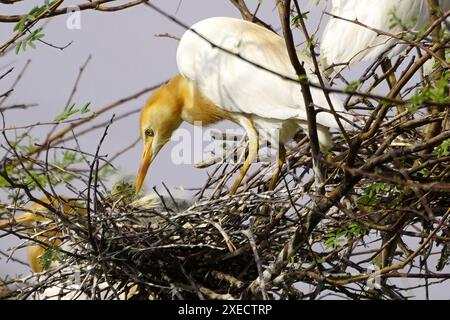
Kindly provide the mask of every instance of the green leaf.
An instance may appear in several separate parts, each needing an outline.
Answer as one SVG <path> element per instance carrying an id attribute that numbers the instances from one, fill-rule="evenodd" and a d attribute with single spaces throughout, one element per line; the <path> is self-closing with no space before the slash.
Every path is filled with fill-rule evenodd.
<path id="1" fill-rule="evenodd" d="M 63 261 L 65 257 L 65 254 L 58 249 L 58 247 L 54 246 L 49 247 L 45 248 L 44 252 L 43 253 L 39 258 L 39 260 L 42 265 L 44 270 L 48 269 L 54 261 L 59 262 Z"/>
<path id="2" fill-rule="evenodd" d="M 1 175 L 0 177 L 0 188 L 4 190 L 5 191 L 10 188 L 10 184 L 8 183 L 6 179 L 4 179 Z"/>
<path id="3" fill-rule="evenodd" d="M 58 115 L 54 118 L 54 121 L 58 121 L 57 122 L 66 120 L 67 119 L 73 115 L 80 111 L 80 109 L 76 109 L 75 106 L 75 104 L 73 104 L 66 110 L 62 113 Z"/>
<path id="4" fill-rule="evenodd" d="M 419 171 L 417 173 L 424 177 L 429 175 L 431 172 L 428 168 L 424 168 Z"/>
<path id="5" fill-rule="evenodd" d="M 84 114 L 90 111 L 89 106 L 90 106 L 90 102 L 86 103 L 81 109 L 81 114 Z"/>
<path id="6" fill-rule="evenodd" d="M 360 87 L 361 83 L 360 81 L 353 81 L 355 82 L 351 82 L 345 89 L 344 87 L 344 92 L 354 92 Z"/>
<path id="7" fill-rule="evenodd" d="M 18 33 L 23 33 L 26 28 L 30 23 L 34 21 L 48 9 L 51 3 L 47 3 L 41 6 L 36 6 L 31 9 L 27 14 L 23 15 L 19 21 L 16 24 L 12 30 Z"/>
<path id="8" fill-rule="evenodd" d="M 308 79 L 307 75 L 300 75 L 299 74 L 298 79 L 300 82 L 308 81 Z"/>
<path id="9" fill-rule="evenodd" d="M 445 140 L 438 146 L 434 148 L 434 150 L 439 156 L 440 157 L 444 157 L 450 155 L 450 139 L 446 139 L 448 140 Z"/>
<path id="10" fill-rule="evenodd" d="M 18 54 L 21 48 L 22 42 L 23 41 L 21 41 L 17 43 L 16 46 L 15 51 L 16 55 Z"/>
<path id="11" fill-rule="evenodd" d="M 450 103 L 450 98 L 448 94 L 448 84 L 450 81 L 450 71 L 445 71 L 439 79 L 430 87 L 425 87 L 421 88 L 415 92 L 415 94 L 411 97 L 410 102 L 407 106 L 409 110 L 416 110 L 426 101 L 434 102 L 442 104 L 446 104 Z"/>
<path id="12" fill-rule="evenodd" d="M 394 196 L 400 191 L 398 186 L 386 183 L 375 182 L 365 188 L 362 195 L 357 199 L 358 204 L 365 206 L 371 206 L 369 207 L 377 206 L 383 201 L 387 199 L 393 198 L 397 200 L 398 199 Z M 392 201 L 389 201 L 389 204 L 393 205 Z"/>
<path id="13" fill-rule="evenodd" d="M 366 235 L 368 232 L 368 228 L 365 226 L 357 222 L 356 222 L 349 224 L 349 230 L 351 235 L 355 237 L 360 237 Z"/>
<path id="14" fill-rule="evenodd" d="M 25 39 L 19 40 L 17 42 L 15 50 L 15 51 L 17 55 L 20 51 L 22 49 L 23 53 L 26 49 L 28 45 L 32 48 L 36 48 L 35 41 L 37 41 L 43 38 L 44 37 L 44 33 L 42 32 L 43 28 L 39 28 L 35 30 L 30 32 L 30 33 Z"/>
<path id="15" fill-rule="evenodd" d="M 23 16 L 15 26 L 14 25 L 13 31 L 16 31 L 18 33 L 22 33 L 24 31 L 28 16 L 26 15 L 24 16 Z"/>
<path id="16" fill-rule="evenodd" d="M 82 114 L 88 113 L 90 111 L 89 106 L 90 106 L 90 102 L 89 102 L 85 104 L 81 109 L 75 108 L 75 104 L 73 104 L 67 109 L 63 112 L 55 117 L 54 120 L 55 121 L 63 121 L 67 119 L 73 115 L 79 112 Z"/>

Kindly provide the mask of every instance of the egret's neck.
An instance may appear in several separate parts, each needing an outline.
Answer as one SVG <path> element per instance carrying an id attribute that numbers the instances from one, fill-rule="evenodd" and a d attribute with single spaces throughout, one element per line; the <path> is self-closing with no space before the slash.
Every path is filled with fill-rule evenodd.
<path id="1" fill-rule="evenodd" d="M 176 94 L 178 103 L 179 103 L 181 110 L 181 116 L 182 120 L 196 125 L 199 121 L 203 125 L 208 125 L 215 122 L 226 119 L 231 120 L 232 116 L 226 111 L 217 106 L 204 95 L 201 92 L 194 84 L 180 75 L 176 75 L 167 85 L 169 90 Z"/>

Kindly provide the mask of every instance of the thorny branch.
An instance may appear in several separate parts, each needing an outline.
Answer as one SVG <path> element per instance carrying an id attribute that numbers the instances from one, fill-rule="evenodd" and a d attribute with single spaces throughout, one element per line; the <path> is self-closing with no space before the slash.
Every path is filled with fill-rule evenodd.
<path id="1" fill-rule="evenodd" d="M 7 298 L 173 299 L 238 299 L 242 298 L 289 299 L 319 299 L 332 295 L 352 299 L 408 299 L 412 291 L 418 296 L 423 289 L 429 298 L 433 278 L 448 285 L 450 249 L 450 200 L 447 193 L 450 189 L 448 110 L 449 104 L 448 85 L 437 89 L 439 80 L 448 72 L 448 62 L 441 63 L 434 79 L 427 81 L 417 76 L 427 60 L 449 49 L 449 32 L 432 33 L 440 28 L 442 17 L 435 16 L 424 36 L 405 43 L 421 51 L 421 57 L 397 61 L 404 69 L 394 88 L 377 95 L 371 93 L 381 85 L 379 73 L 381 57 L 357 77 L 362 82 L 359 91 L 338 88 L 351 82 L 343 72 L 333 88 L 294 79 L 289 79 L 301 84 L 306 105 L 311 106 L 309 139 L 300 133 L 287 151 L 286 162 L 274 191 L 267 191 L 269 164 L 259 163 L 245 182 L 245 191 L 232 196 L 226 195 L 224 186 L 235 170 L 236 148 L 201 164 L 204 169 L 213 166 L 204 185 L 199 185 L 188 205 L 183 206 L 174 195 L 164 196 L 161 188 L 155 191 L 158 201 L 146 202 L 107 186 L 101 170 L 112 165 L 99 152 L 102 141 L 107 141 L 106 129 L 94 154 L 83 150 L 76 140 L 78 136 L 106 126 L 111 120 L 104 118 L 95 124 L 95 118 L 87 117 L 71 122 L 60 131 L 51 134 L 40 144 L 27 144 L 27 138 L 39 124 L 17 127 L 3 122 L 0 164 L 0 187 L 9 200 L 0 202 L 0 219 L 7 219 L 8 225 L 0 239 L 10 234 L 21 238 L 21 245 L 7 253 L 13 260 L 17 248 L 30 245 L 41 245 L 44 249 L 45 272 L 2 281 L 0 294 Z M 319 157 L 314 136 L 314 104 L 308 97 L 308 86 L 322 88 L 326 93 L 337 92 L 347 96 L 346 106 L 354 110 L 355 128 L 344 135 L 334 134 L 334 147 L 326 159 Z M 300 15 L 300 28 L 307 40 L 309 53 L 316 59 L 299 3 L 286 0 L 279 5 L 287 46 L 298 75 L 305 74 L 296 58 L 290 26 L 291 15 Z M 156 88 L 152 86 L 97 110 L 100 116 Z M 17 212 L 31 212 L 44 219 L 44 223 L 28 225 L 14 220 Z M 232 1 L 246 19 L 268 26 L 241 1 Z M 312 170 L 317 160 L 323 169 L 322 192 L 316 192 Z M 143 2 L 179 25 L 187 27 L 177 19 L 146 1 L 132 1 L 127 7 Z M 438 133 L 427 137 L 424 127 L 437 122 L 442 125 Z M 62 154 L 71 151 L 79 162 L 67 164 L 61 162 Z M 386 264 L 380 263 L 380 253 L 390 246 L 393 250 Z M 107 10 L 98 6 L 111 1 L 85 3 L 85 9 Z M 436 99 L 431 95 L 418 99 L 428 89 L 443 93 Z M 126 148 L 117 151 L 113 158 L 123 154 L 136 142 L 133 137 Z M 116 123 L 137 111 L 131 110 L 115 118 Z M 407 106 L 407 112 L 396 114 L 397 105 Z M 0 82 L 14 73 L 11 68 L 0 77 Z M 5 107 L 0 109 L 3 120 L 11 109 Z M 311 212 L 317 213 L 314 223 L 307 223 Z M 71 92 L 76 91 L 83 67 Z M 40 204 L 40 210 L 30 209 L 31 204 Z M 440 106 L 428 114 L 428 106 Z M 62 188 L 72 197 L 56 192 Z M 320 66 L 316 65 L 316 72 L 320 77 Z M 58 8 L 51 15 L 62 14 Z M 257 219 L 264 214 L 271 219 Z M 52 294 L 47 288 L 58 288 Z M 425 39 L 431 33 L 433 40 Z"/>

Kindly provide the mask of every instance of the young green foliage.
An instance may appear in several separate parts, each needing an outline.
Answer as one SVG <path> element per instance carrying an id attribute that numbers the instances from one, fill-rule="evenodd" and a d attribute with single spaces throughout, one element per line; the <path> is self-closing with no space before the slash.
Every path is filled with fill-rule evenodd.
<path id="1" fill-rule="evenodd" d="M 358 204 L 366 206 L 377 206 L 386 201 L 391 205 L 396 201 L 395 195 L 400 192 L 398 186 L 392 184 L 380 182 L 374 182 L 364 190 L 363 194 L 358 199 Z"/>
<path id="2" fill-rule="evenodd" d="M 329 248 L 335 249 L 340 246 L 344 245 L 349 239 L 362 237 L 368 233 L 368 229 L 363 225 L 357 222 L 352 222 L 344 227 L 339 228 L 330 232 L 326 233 L 324 237 L 324 245 L 325 249 L 331 249 Z"/>
<path id="3" fill-rule="evenodd" d="M 64 260 L 65 256 L 57 247 L 50 246 L 46 248 L 45 249 L 43 253 L 39 258 L 39 260 L 42 265 L 44 270 L 45 270 L 49 269 L 52 263 L 55 262 L 60 262 Z"/>
<path id="4" fill-rule="evenodd" d="M 450 155 L 450 139 L 446 139 L 448 140 L 445 140 L 438 146 L 434 148 L 434 150 L 438 155 L 440 157 L 444 157 Z"/>
<path id="5" fill-rule="evenodd" d="M 82 114 L 84 114 L 90 111 L 89 107 L 90 103 L 91 102 L 87 102 L 81 109 L 76 108 L 75 105 L 76 104 L 73 104 L 68 108 L 60 114 L 55 117 L 54 120 L 55 121 L 60 122 L 58 121 L 63 121 L 68 119 L 75 114 L 76 114 L 79 112 Z"/>
<path id="6" fill-rule="evenodd" d="M 17 54 L 21 51 L 19 50 L 25 51 L 27 47 L 28 46 L 34 49 L 36 48 L 35 42 L 43 38 L 44 37 L 44 33 L 42 32 L 43 28 L 39 28 L 33 31 L 30 31 L 30 34 L 25 37 L 25 39 L 18 41 L 16 45 L 15 52 Z"/>

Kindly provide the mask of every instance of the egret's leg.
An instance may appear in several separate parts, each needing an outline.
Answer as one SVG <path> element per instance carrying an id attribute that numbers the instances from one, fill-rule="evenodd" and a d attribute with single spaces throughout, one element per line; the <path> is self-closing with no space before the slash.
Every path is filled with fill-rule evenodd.
<path id="1" fill-rule="evenodd" d="M 382 71 L 386 74 L 387 73 L 392 69 L 392 65 L 389 59 L 384 59 L 382 63 L 381 64 Z M 389 74 L 387 78 L 387 82 L 390 89 L 391 89 L 396 85 L 397 81 L 394 72 L 393 72 Z"/>
<path id="2" fill-rule="evenodd" d="M 239 123 L 243 126 L 247 133 L 249 141 L 249 152 L 238 176 L 230 190 L 229 193 L 231 195 L 235 194 L 239 186 L 246 174 L 250 166 L 254 159 L 256 159 L 258 153 L 259 143 L 258 138 L 258 134 L 255 128 L 252 120 L 246 117 L 245 118 L 239 119 Z"/>
<path id="3" fill-rule="evenodd" d="M 267 190 L 271 191 L 275 189 L 281 170 L 286 158 L 286 152 L 285 148 L 283 144 L 279 144 L 278 156 L 277 163 L 277 167 L 273 174 L 269 185 L 269 189 Z"/>
<path id="4" fill-rule="evenodd" d="M 281 170 L 286 158 L 286 152 L 285 148 L 283 144 L 279 144 L 277 166 L 272 176 L 268 187 L 268 191 L 273 191 L 275 188 L 281 172 Z M 261 216 L 256 219 L 255 226 L 257 226 L 263 222 L 263 221 L 267 221 L 269 213 L 270 207 L 270 205 L 266 204 L 261 208 Z"/>
<path id="5" fill-rule="evenodd" d="M 394 71 L 388 75 L 387 80 L 388 85 L 391 90 L 393 89 L 397 82 Z M 382 71 L 385 73 L 387 73 L 392 69 L 392 65 L 389 59 L 384 59 L 382 63 L 381 64 Z M 397 109 L 398 113 L 401 113 L 405 111 L 406 110 L 404 106 L 397 106 Z"/>

